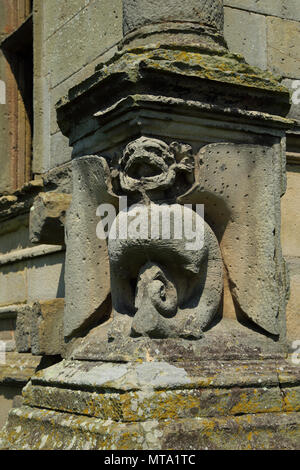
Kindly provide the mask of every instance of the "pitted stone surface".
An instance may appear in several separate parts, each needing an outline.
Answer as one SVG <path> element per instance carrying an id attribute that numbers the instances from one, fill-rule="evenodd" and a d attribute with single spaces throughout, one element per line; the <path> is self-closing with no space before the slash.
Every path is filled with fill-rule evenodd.
<path id="1" fill-rule="evenodd" d="M 71 206 L 67 214 L 66 242 L 67 244 L 65 281 L 66 285 L 66 303 L 64 317 L 64 335 L 68 337 L 76 334 L 81 330 L 87 329 L 92 325 L 106 318 L 109 310 L 109 295 L 110 291 L 109 268 L 106 240 L 101 240 L 97 237 L 96 228 L 99 221 L 96 215 L 96 209 L 100 203 L 115 203 L 115 199 L 110 195 L 107 186 L 107 165 L 105 161 L 97 156 L 87 156 L 73 161 L 72 165 L 73 171 L 73 194 Z"/>

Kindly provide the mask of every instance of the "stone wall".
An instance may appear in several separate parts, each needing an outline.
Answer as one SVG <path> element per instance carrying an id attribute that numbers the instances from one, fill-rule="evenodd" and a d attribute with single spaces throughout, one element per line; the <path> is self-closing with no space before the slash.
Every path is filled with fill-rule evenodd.
<path id="1" fill-rule="evenodd" d="M 282 78 L 282 83 L 288 87 L 294 95 L 300 88 L 300 67 L 300 54 L 299 50 L 300 36 L 300 2 L 296 0 L 224 0 L 224 26 L 225 38 L 231 51 L 242 54 L 251 65 L 257 66 L 265 70 L 268 69 Z M 295 340 L 300 339 L 300 219 L 299 215 L 300 199 L 299 193 L 300 181 L 300 121 L 294 130 L 287 135 L 287 188 L 286 193 L 282 200 L 282 249 L 290 272 L 290 299 L 287 309 L 287 331 L 290 339 Z M 294 119 L 300 120 L 300 104 L 293 103 L 289 116 Z"/>
<path id="2" fill-rule="evenodd" d="M 66 2 L 55 0 L 48 2 L 36 0 L 34 9 L 35 55 L 36 59 L 35 68 L 35 112 L 36 120 L 33 164 L 35 173 L 42 173 L 71 159 L 71 151 L 67 139 L 63 137 L 57 126 L 55 104 L 70 88 L 89 76 L 100 61 L 103 55 L 107 56 L 115 51 L 114 46 L 122 37 L 122 0 L 74 0 Z"/>
<path id="3" fill-rule="evenodd" d="M 44 302 L 42 310 L 45 319 L 44 309 L 56 318 L 61 314 L 62 304 L 55 301 L 64 297 L 64 265 L 65 247 L 60 245 L 33 245 L 29 238 L 29 211 L 38 192 L 53 191 L 63 193 L 70 192 L 70 179 L 68 170 L 64 164 L 72 159 L 68 141 L 57 128 L 55 104 L 66 91 L 91 74 L 105 52 L 106 56 L 114 51 L 114 46 L 122 37 L 122 0 L 53 0 L 49 1 L 35 0 L 33 4 L 34 52 L 34 131 L 32 173 L 33 181 L 16 191 L 13 187 L 11 179 L 12 167 L 10 160 L 9 132 L 13 132 L 9 127 L 8 114 L 6 105 L 0 105 L 0 159 L 1 165 L 0 182 L 0 341 L 6 341 L 6 365 L 0 364 L 0 427 L 5 423 L 8 410 L 12 405 L 14 395 L 18 396 L 22 387 L 30 377 L 40 360 L 39 356 L 30 355 L 31 345 L 27 335 L 32 331 L 31 322 L 32 316 L 37 309 L 35 302 Z M 0 8 L 0 39 L 4 39 L 10 32 L 9 21 L 11 12 L 4 1 Z M 33 346 L 36 355 L 40 351 L 55 354 L 54 342 L 50 332 L 50 350 L 44 343 Z M 0 79 L 6 81 L 8 65 L 4 55 L 0 50 Z M 14 363 L 15 376 L 10 377 L 8 373 L 7 363 Z M 22 363 L 24 354 L 27 358 L 28 365 L 24 374 Z M 43 325 L 36 330 L 43 331 Z M 37 312 L 35 318 L 39 318 Z"/>

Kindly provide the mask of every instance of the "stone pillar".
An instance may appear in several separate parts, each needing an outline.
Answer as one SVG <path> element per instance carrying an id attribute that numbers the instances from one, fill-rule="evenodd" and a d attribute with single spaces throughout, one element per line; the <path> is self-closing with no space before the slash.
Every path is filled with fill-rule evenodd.
<path id="1" fill-rule="evenodd" d="M 24 391 L 24 406 L 11 412 L 4 435 L 5 445 L 10 448 L 127 449 L 295 449 L 299 441 L 299 368 L 287 359 L 288 346 L 285 339 L 285 307 L 288 283 L 280 242 L 280 198 L 285 190 L 285 134 L 293 123 L 285 117 L 289 110 L 289 93 L 272 74 L 249 66 L 241 56 L 229 53 L 222 36 L 222 1 L 163 2 L 124 1 L 124 39 L 114 57 L 98 67 L 90 78 L 71 90 L 58 104 L 58 123 L 73 147 L 73 195 L 67 223 L 66 307 L 64 317 L 66 352 L 62 362 L 36 374 Z M 193 240 L 186 231 L 179 237 L 172 231 L 168 237 L 162 235 L 166 213 L 161 219 L 156 215 L 164 209 L 173 217 L 169 227 L 181 226 L 186 216 L 196 229 Z M 114 213 L 112 227 L 130 227 L 125 236 L 116 230 L 111 238 L 99 241 L 98 236 L 104 229 L 104 212 L 110 207 Z M 130 209 L 124 210 L 125 197 Z M 198 208 L 204 204 L 204 215 Z"/>
<path id="2" fill-rule="evenodd" d="M 123 30 L 125 35 L 143 26 L 154 24 L 159 24 L 171 22 L 179 23 L 188 22 L 212 27 L 221 32 L 223 31 L 223 22 L 224 18 L 223 7 L 223 0 L 167 0 L 163 2 L 159 0 L 123 0 Z"/>

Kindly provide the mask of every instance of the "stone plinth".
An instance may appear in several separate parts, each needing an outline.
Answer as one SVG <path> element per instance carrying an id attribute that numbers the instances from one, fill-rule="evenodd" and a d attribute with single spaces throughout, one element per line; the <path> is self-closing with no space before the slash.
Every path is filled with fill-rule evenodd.
<path id="1" fill-rule="evenodd" d="M 207 361 L 172 363 L 163 361 L 159 362 L 112 363 L 77 361 L 68 360 L 37 373 L 23 391 L 24 405 L 20 408 L 11 411 L 2 445 L 14 449 L 89 449 L 148 450 L 243 449 L 296 449 L 299 441 L 300 380 L 299 369 L 284 359 L 265 360 Z"/>

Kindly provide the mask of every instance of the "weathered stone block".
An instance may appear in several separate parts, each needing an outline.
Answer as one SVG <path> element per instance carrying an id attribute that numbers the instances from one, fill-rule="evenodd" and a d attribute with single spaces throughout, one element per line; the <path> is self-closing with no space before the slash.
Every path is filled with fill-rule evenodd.
<path id="1" fill-rule="evenodd" d="M 15 337 L 16 343 L 16 347 L 18 352 L 23 353 L 29 352 L 31 349 L 31 331 L 32 313 L 32 309 L 30 305 L 22 307 L 17 313 L 16 330 Z"/>
<path id="2" fill-rule="evenodd" d="M 28 217 L 26 214 L 25 216 L 21 216 L 5 221 L 1 222 L 0 235 L 0 254 L 5 254 L 17 249 L 24 248 L 28 246 L 29 239 L 28 232 Z"/>
<path id="3" fill-rule="evenodd" d="M 62 132 L 58 132 L 50 136 L 50 162 L 49 169 L 65 163 L 70 161 L 72 157 L 71 158 L 72 153 L 70 149 L 68 144 L 68 140 L 60 133 Z"/>
<path id="4" fill-rule="evenodd" d="M 282 82 L 283 85 L 290 89 L 291 93 L 291 108 L 288 117 L 299 120 L 300 122 L 300 75 L 298 80 L 286 79 L 285 78 Z"/>
<path id="5" fill-rule="evenodd" d="M 7 352 L 6 357 L 6 361 L 4 364 L 0 364 L 0 383 L 6 384 L 10 383 L 15 385 L 24 386 L 35 372 L 36 369 L 39 364 L 41 358 L 32 356 L 32 355 L 27 353 L 23 354 L 15 352 Z"/>
<path id="6" fill-rule="evenodd" d="M 296 20 L 300 20 L 300 4 L 298 0 L 224 0 L 224 6 L 232 7 L 263 14 L 268 15 L 276 16 L 287 19 Z"/>
<path id="7" fill-rule="evenodd" d="M 36 373 L 24 390 L 24 406 L 11 412 L 3 434 L 2 447 L 6 446 L 11 449 L 24 449 L 29 446 L 33 449 L 154 449 L 296 449 L 299 438 L 299 369 L 285 361 L 269 361 L 265 362 L 257 361 L 231 361 L 224 367 L 223 361 L 211 362 L 187 363 L 175 366 L 164 362 L 154 362 L 118 364 L 81 361 L 64 361 L 49 368 Z"/>
<path id="8" fill-rule="evenodd" d="M 0 267 L 0 305 L 5 305 L 25 302 L 27 297 L 26 280 L 26 274 L 23 263 L 15 263 L 12 265 L 5 265 Z"/>
<path id="9" fill-rule="evenodd" d="M 299 217 L 300 197 L 299 189 L 300 179 L 300 166 L 296 165 L 287 165 L 287 189 L 286 193 L 282 199 L 281 204 L 282 217 L 281 238 L 283 253 L 284 256 L 289 257 L 299 257 L 300 235 L 300 221 Z"/>
<path id="10" fill-rule="evenodd" d="M 39 3 L 43 3 L 44 24 L 45 28 L 45 37 L 47 38 L 54 33 L 59 29 L 68 21 L 85 7 L 89 2 L 89 0 L 72 0 L 71 4 L 67 2 L 63 2 L 60 0 L 53 0 L 49 2 L 39 1 Z"/>
<path id="11" fill-rule="evenodd" d="M 12 318 L 3 318 L 2 316 L 1 307 L 0 309 L 0 341 L 4 341 L 8 343 L 11 347 L 14 342 L 15 318 L 11 317 Z"/>
<path id="12" fill-rule="evenodd" d="M 300 262 L 298 257 L 288 263 L 290 278 L 290 297 L 287 306 L 286 314 L 287 320 L 287 337 L 289 342 L 296 341 L 300 341 Z"/>
<path id="13" fill-rule="evenodd" d="M 272 17 L 267 17 L 267 36 L 268 58 L 268 67 L 276 73 L 288 78 L 295 78 L 300 77 L 299 44 L 300 40 L 300 23 L 295 21 L 281 20 L 283 19 Z"/>
<path id="14" fill-rule="evenodd" d="M 33 243 L 48 244 L 56 245 L 54 244 L 64 245 L 64 231 L 65 215 L 71 201 L 71 195 L 60 193 L 49 192 L 47 193 L 40 193 L 35 199 L 30 214 L 30 240 Z"/>
<path id="15" fill-rule="evenodd" d="M 103 52 L 122 38 L 122 4 L 121 0 L 106 0 L 99 2 L 89 2 L 86 8 L 80 10 L 78 14 L 73 17 L 54 33 L 47 41 L 46 45 L 47 55 L 49 58 L 49 71 L 51 74 L 51 86 L 54 87 L 89 63 Z"/>
<path id="16" fill-rule="evenodd" d="M 110 296 L 109 263 L 106 240 L 98 238 L 96 230 L 100 219 L 96 215 L 96 209 L 102 203 L 115 203 L 113 197 L 106 194 L 106 186 L 105 182 L 107 177 L 103 163 L 104 159 L 94 156 L 73 159 L 72 165 L 74 190 L 70 209 L 67 215 L 67 242 L 68 249 L 66 256 L 66 304 L 64 326 L 65 336 L 77 334 L 80 329 L 85 329 L 100 322 L 102 318 L 106 318 L 110 308 Z"/>
<path id="17" fill-rule="evenodd" d="M 130 392 L 121 394 L 115 393 L 109 394 L 76 390 L 68 390 L 50 387 L 33 386 L 29 383 L 23 394 L 25 398 L 24 403 L 41 408 L 52 408 L 60 411 L 92 416 L 106 420 L 111 419 L 115 421 L 136 422 L 141 422 L 153 419 L 157 420 L 195 418 L 214 416 L 224 416 L 229 415 L 234 416 L 245 413 L 254 414 L 254 413 L 279 412 L 284 408 L 279 387 L 259 389 L 255 388 L 245 388 L 200 390 L 144 391 Z M 297 393 L 292 389 L 289 395 L 290 409 L 285 411 L 293 411 L 297 406 L 296 401 Z"/>
<path id="18" fill-rule="evenodd" d="M 21 393 L 21 391 L 20 387 L 13 386 L 7 385 L 0 385 L 0 430 L 4 425 L 7 419 L 8 414 L 11 408 L 15 406 L 17 406 L 16 395 Z"/>
<path id="19" fill-rule="evenodd" d="M 64 252 L 58 252 L 50 255 L 31 259 L 27 264 L 27 275 L 28 297 L 28 302 L 34 302 L 38 300 L 50 300 L 56 298 L 64 298 Z"/>
<path id="20" fill-rule="evenodd" d="M 253 66 L 257 66 L 263 69 L 267 68 L 266 34 L 266 18 L 263 16 L 241 10 L 229 8 L 224 8 L 224 36 L 229 48 L 231 52 L 239 53 L 244 56 L 247 62 Z"/>
<path id="21" fill-rule="evenodd" d="M 62 353 L 63 337 L 63 323 L 64 299 L 59 298 L 54 300 L 36 302 L 33 306 L 32 310 L 31 333 L 31 347 L 33 355 L 58 355 Z"/>
<path id="22" fill-rule="evenodd" d="M 54 168 L 48 172 L 43 176 L 43 180 L 46 190 L 56 191 L 66 194 L 64 193 L 70 194 L 72 190 L 71 171 L 71 163 L 67 163 Z"/>

